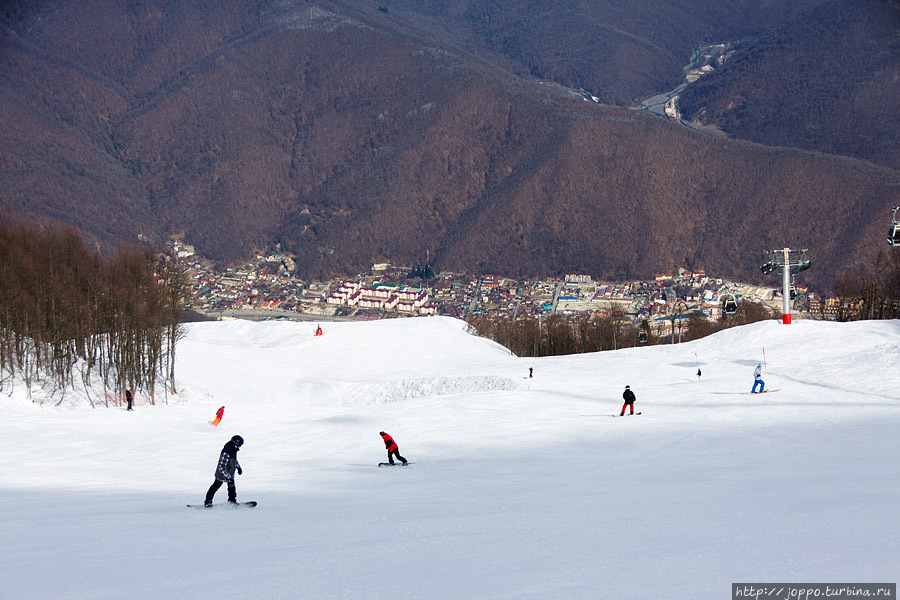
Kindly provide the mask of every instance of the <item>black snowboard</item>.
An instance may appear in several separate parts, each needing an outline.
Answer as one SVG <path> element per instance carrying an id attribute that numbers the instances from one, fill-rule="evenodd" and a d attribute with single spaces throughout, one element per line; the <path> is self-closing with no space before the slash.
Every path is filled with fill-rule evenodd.
<path id="1" fill-rule="evenodd" d="M 185 506 L 193 508 L 205 509 L 203 508 L 230 508 L 237 509 L 235 508 L 253 507 L 257 506 L 257 501 L 250 501 L 248 502 L 240 502 L 235 504 L 231 503 L 224 503 L 214 504 L 208 507 L 202 504 L 189 504 Z"/>
<path id="2" fill-rule="evenodd" d="M 405 466 L 409 464 L 411 464 L 412 463 L 408 461 L 407 463 L 394 463 L 382 462 L 378 464 L 379 467 L 392 466 Z"/>

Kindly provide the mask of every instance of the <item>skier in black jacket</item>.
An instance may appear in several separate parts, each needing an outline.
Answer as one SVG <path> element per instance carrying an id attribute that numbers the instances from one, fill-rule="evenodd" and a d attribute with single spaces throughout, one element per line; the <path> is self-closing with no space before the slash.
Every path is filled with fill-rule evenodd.
<path id="1" fill-rule="evenodd" d="M 221 452 L 215 474 L 215 480 L 208 490 L 204 503 L 206 507 L 211 507 L 213 503 L 213 498 L 216 493 L 223 484 L 227 484 L 228 498 L 228 502 L 236 505 L 236 488 L 234 480 L 235 470 L 238 474 L 242 474 L 242 469 L 237 459 L 237 453 L 244 442 L 243 438 L 238 435 L 234 435 L 224 446 Z"/>
<path id="2" fill-rule="evenodd" d="M 630 386 L 626 385 L 623 395 L 624 403 L 621 411 L 620 416 L 624 416 L 626 408 L 630 408 L 630 414 L 633 415 L 634 413 L 634 403 L 636 399 L 635 394 L 631 391 Z"/>

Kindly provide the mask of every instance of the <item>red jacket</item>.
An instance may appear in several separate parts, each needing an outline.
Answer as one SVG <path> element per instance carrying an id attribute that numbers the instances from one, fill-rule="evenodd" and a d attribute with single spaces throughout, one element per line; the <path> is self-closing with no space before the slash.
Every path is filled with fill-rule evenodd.
<path id="1" fill-rule="evenodd" d="M 387 433 L 381 432 L 380 434 L 382 437 L 386 447 L 387 451 L 393 451 L 398 449 L 397 445 L 391 436 Z"/>

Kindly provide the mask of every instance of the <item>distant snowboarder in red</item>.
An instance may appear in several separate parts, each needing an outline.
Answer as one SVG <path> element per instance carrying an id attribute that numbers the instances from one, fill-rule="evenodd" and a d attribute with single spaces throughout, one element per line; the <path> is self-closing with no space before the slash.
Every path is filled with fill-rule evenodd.
<path id="1" fill-rule="evenodd" d="M 630 408 L 630 414 L 633 415 L 634 413 L 634 403 L 636 399 L 635 394 L 631 391 L 630 386 L 626 385 L 623 395 L 624 403 L 621 411 L 620 416 L 624 416 L 626 408 Z"/>
<path id="2" fill-rule="evenodd" d="M 125 398 L 127 403 L 127 411 L 133 411 L 133 396 L 131 390 L 126 390 L 125 394 Z"/>
<path id="3" fill-rule="evenodd" d="M 315 332 L 315 336 L 321 336 L 323 335 L 323 331 L 321 327 L 322 326 L 317 326 L 317 328 Z"/>
<path id="4" fill-rule="evenodd" d="M 407 460 L 399 454 L 398 446 L 391 436 L 383 431 L 378 433 L 380 434 L 385 444 L 388 454 L 388 460 L 390 465 L 395 465 L 393 458 L 395 456 L 405 465 L 407 464 Z"/>

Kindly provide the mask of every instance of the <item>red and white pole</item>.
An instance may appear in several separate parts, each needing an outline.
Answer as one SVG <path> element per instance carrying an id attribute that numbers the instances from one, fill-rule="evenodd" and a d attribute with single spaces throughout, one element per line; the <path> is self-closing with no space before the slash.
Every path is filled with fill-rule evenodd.
<path id="1" fill-rule="evenodd" d="M 784 258 L 783 287 L 783 324 L 791 324 L 790 301 L 790 248 L 783 248 Z"/>

